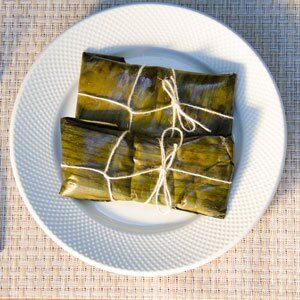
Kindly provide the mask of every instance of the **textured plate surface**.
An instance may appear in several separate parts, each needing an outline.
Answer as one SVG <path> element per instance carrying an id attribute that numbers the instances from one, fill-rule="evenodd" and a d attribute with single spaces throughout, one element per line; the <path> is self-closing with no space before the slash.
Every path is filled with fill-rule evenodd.
<path id="1" fill-rule="evenodd" d="M 258 56 L 239 36 L 223 25 L 204 15 L 178 7 L 155 4 L 127 6 L 113 9 L 91 17 L 71 28 L 52 43 L 35 63 L 22 85 L 14 110 L 11 128 L 11 158 L 15 176 L 20 192 L 28 208 L 42 228 L 63 248 L 92 265 L 117 273 L 139 275 L 161 275 L 174 273 L 198 266 L 222 254 L 243 237 L 257 221 L 271 201 L 281 174 L 285 153 L 286 133 L 284 115 L 278 92 L 268 71 Z M 166 217 L 158 215 L 155 207 L 145 207 L 140 204 L 101 203 L 81 202 L 61 198 L 57 195 L 61 183 L 60 172 L 59 118 L 63 116 L 74 116 L 75 101 L 81 54 L 86 49 L 110 54 L 123 55 L 132 63 L 156 64 L 189 70 L 219 72 L 237 72 L 238 78 L 234 131 L 236 141 L 237 167 L 230 197 L 228 214 L 225 220 L 221 220 L 174 211 Z"/>

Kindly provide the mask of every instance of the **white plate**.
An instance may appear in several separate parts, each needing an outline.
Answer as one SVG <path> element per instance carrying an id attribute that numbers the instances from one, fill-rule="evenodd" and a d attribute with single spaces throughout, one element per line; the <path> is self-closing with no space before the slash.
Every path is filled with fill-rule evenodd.
<path id="1" fill-rule="evenodd" d="M 51 44 L 38 59 L 26 77 L 20 90 L 13 113 L 10 135 L 12 165 L 19 190 L 29 210 L 38 223 L 55 242 L 75 256 L 94 266 L 118 273 L 149 276 L 171 274 L 199 266 L 217 257 L 236 244 L 257 222 L 271 201 L 280 178 L 285 157 L 286 131 L 284 114 L 278 91 L 270 74 L 260 58 L 248 44 L 230 29 L 209 17 L 193 11 L 169 5 L 143 4 L 121 7 L 105 11 L 84 20 L 64 33 Z M 74 116 L 77 85 L 81 56 L 84 49 L 124 56 L 132 63 L 155 64 L 189 70 L 217 72 L 237 72 L 238 78 L 234 131 L 236 140 L 237 166 L 229 202 L 228 216 L 222 220 L 176 211 L 164 216 L 159 215 L 154 206 L 134 203 L 107 203 L 83 202 L 63 199 L 58 194 L 61 182 L 60 173 L 60 146 L 59 119 L 64 116 Z"/>

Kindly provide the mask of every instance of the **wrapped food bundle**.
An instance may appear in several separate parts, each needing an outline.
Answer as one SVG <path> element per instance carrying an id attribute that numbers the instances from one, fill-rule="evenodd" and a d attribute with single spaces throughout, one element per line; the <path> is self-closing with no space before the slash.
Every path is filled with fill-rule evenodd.
<path id="1" fill-rule="evenodd" d="M 123 58 L 89 53 L 83 53 L 76 113 L 76 118 L 96 122 L 109 123 L 121 130 L 129 130 L 133 133 L 144 134 L 155 137 L 160 137 L 164 130 L 170 127 L 175 128 L 181 128 L 186 136 L 191 135 L 215 135 L 230 136 L 232 129 L 234 92 L 236 79 L 236 74 L 201 74 L 153 66 L 145 66 L 126 64 Z"/>
<path id="2" fill-rule="evenodd" d="M 63 161 L 62 166 L 63 182 L 60 194 L 66 196 L 80 199 L 103 200 L 130 200 L 156 204 L 165 204 L 170 207 L 221 218 L 225 217 L 227 199 L 230 187 L 233 170 L 233 143 L 231 137 L 210 136 L 183 138 L 176 129 L 174 136 L 170 137 L 173 130 L 165 131 L 160 139 L 155 139 L 116 130 L 108 126 L 102 126 L 65 117 L 61 122 L 62 153 Z"/>
<path id="3" fill-rule="evenodd" d="M 228 197 L 234 168 L 232 132 L 233 108 L 236 74 L 201 74 L 154 66 L 128 65 L 122 57 L 88 53 L 83 53 L 76 111 L 76 119 L 66 118 L 61 119 L 62 167 L 63 182 L 59 193 L 63 196 L 89 200 L 106 201 L 122 200 L 165 205 L 169 207 L 219 218 L 225 218 Z"/>

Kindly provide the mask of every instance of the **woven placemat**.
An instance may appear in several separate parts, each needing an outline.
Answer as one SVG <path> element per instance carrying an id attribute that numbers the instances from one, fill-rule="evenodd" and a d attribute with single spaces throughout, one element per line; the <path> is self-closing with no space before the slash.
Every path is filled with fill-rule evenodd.
<path id="1" fill-rule="evenodd" d="M 115 299 L 294 299 L 300 299 L 300 171 L 300 1 L 279 1 L 281 2 L 240 0 L 232 1 L 176 1 L 172 3 L 199 10 L 213 16 L 227 24 L 243 36 L 258 52 L 269 67 L 278 85 L 285 106 L 289 133 L 286 167 L 276 196 L 265 215 L 248 236 L 235 247 L 220 258 L 197 269 L 169 277 L 145 278 L 118 276 L 89 266 L 73 257 L 53 243 L 37 225 L 28 212 L 18 193 L 10 165 L 8 140 L 9 122 L 15 99 L 22 80 L 39 53 L 57 36 L 70 26 L 87 16 L 112 6 L 134 2 L 132 1 L 104 1 L 100 2 L 91 0 L 61 1 L 0 1 L 0 127 L 0 215 L 1 219 L 0 244 L 0 296 L 15 298 L 86 298 Z"/>

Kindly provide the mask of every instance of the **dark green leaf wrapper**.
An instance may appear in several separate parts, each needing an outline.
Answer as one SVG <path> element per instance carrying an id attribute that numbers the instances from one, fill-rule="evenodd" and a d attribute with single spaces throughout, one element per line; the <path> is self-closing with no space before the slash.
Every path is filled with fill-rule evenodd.
<path id="1" fill-rule="evenodd" d="M 85 167 L 97 170 L 104 171 L 110 154 L 113 148 L 122 132 L 105 126 L 98 126 L 92 123 L 84 122 L 71 118 L 62 118 L 61 123 L 62 164 L 70 166 Z M 84 199 L 106 201 L 110 199 L 108 189 L 107 182 L 103 175 L 91 170 L 86 170 L 66 167 L 62 167 L 62 171 L 63 183 L 60 192 L 62 196 Z M 109 168 L 108 175 L 113 176 L 131 175 L 134 167 L 133 162 L 133 140 L 130 134 L 123 139 L 123 140 L 117 149 L 113 157 Z M 122 180 L 112 181 L 112 189 L 113 195 L 116 200 L 131 200 L 131 179 L 120 179 Z"/>
<path id="2" fill-rule="evenodd" d="M 233 143 L 231 137 L 207 136 L 196 138 L 190 138 L 186 140 L 178 151 L 174 161 L 171 167 L 177 169 L 219 179 L 227 181 L 231 181 L 233 170 Z M 220 218 L 224 218 L 226 213 L 227 200 L 231 184 L 219 182 L 174 171 L 169 171 L 167 177 L 168 186 L 172 196 L 172 200 L 173 208 L 184 210 Z M 157 141 L 154 139 L 151 145 L 146 139 L 136 137 L 134 144 L 135 149 L 134 156 L 134 173 L 144 170 L 156 168 L 161 165 L 161 151 Z M 155 172 L 131 178 L 131 186 L 132 200 L 142 202 L 146 201 L 151 194 L 158 178 L 159 172 Z M 159 200 L 160 204 L 165 204 L 165 199 L 161 189 Z M 167 154 L 172 149 L 170 139 Z M 156 203 L 153 199 L 151 203 Z"/>
<path id="3" fill-rule="evenodd" d="M 92 169 L 104 171 L 110 154 L 122 132 L 107 126 L 102 126 L 70 118 L 62 118 L 61 123 L 62 149 L 62 163 L 71 166 L 87 167 Z M 204 137 L 188 138 L 178 150 L 173 163 L 171 167 L 177 169 L 223 180 L 231 181 L 233 170 L 233 143 L 231 137 L 203 136 Z M 220 218 L 225 216 L 230 184 L 215 181 L 169 170 L 167 176 L 167 182 L 172 198 L 172 207 L 179 209 Z M 134 136 L 128 133 L 116 150 L 110 165 L 108 175 L 113 176 L 130 175 L 137 172 L 161 167 L 161 150 L 157 139 Z M 67 197 L 105 201 L 110 199 L 106 181 L 103 175 L 91 170 L 86 170 L 62 167 L 63 182 L 60 194 Z M 159 172 L 156 171 L 126 179 L 112 180 L 112 187 L 113 195 L 116 200 L 129 200 L 145 202 L 151 194 L 156 184 Z M 173 150 L 173 143 L 179 142 L 174 138 L 168 138 L 166 144 L 166 154 Z M 159 203 L 165 204 L 164 194 L 160 192 Z M 154 198 L 151 203 L 155 203 Z"/>
<path id="4" fill-rule="evenodd" d="M 105 56 L 97 54 L 83 53 L 79 87 L 79 93 L 85 93 L 94 96 L 108 98 L 126 106 L 140 66 L 126 64 L 123 58 Z M 215 111 L 232 117 L 236 74 L 215 75 L 211 74 L 202 74 L 176 70 L 176 79 L 180 103 L 186 103 Z M 168 78 L 173 74 L 170 69 L 159 67 L 145 66 L 137 82 L 131 101 L 131 108 L 135 111 L 147 111 L 168 105 L 172 102 L 162 87 L 161 79 Z M 80 119 L 113 124 L 121 130 L 127 130 L 129 126 L 130 115 L 126 109 L 115 104 L 78 94 L 76 117 Z M 172 126 L 172 108 L 161 111 L 134 116 L 131 131 L 134 133 L 145 134 L 149 136 L 160 137 L 164 129 Z M 210 113 L 185 106 L 181 106 L 184 111 L 193 118 L 211 129 L 211 134 L 198 126 L 192 135 L 215 135 L 230 136 L 232 129 L 232 119 L 224 118 Z"/>

